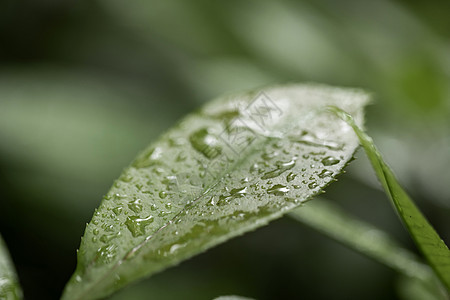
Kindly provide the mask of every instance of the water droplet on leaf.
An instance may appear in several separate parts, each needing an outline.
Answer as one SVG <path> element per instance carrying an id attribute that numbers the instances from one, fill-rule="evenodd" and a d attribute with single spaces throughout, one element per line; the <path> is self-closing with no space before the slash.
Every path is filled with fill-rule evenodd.
<path id="1" fill-rule="evenodd" d="M 291 172 L 291 173 L 288 174 L 286 178 L 287 182 L 290 182 L 295 179 L 297 175 Z"/>
<path id="2" fill-rule="evenodd" d="M 293 168 L 295 165 L 296 160 L 295 158 L 287 162 L 276 161 L 276 169 L 270 171 L 265 173 L 262 177 L 262 179 L 267 179 L 276 177 L 280 175 L 286 171 Z"/>
<path id="3" fill-rule="evenodd" d="M 330 156 L 326 157 L 321 161 L 324 166 L 329 166 L 334 165 L 340 162 L 340 160 L 334 157 Z"/>
<path id="4" fill-rule="evenodd" d="M 333 172 L 329 170 L 324 169 L 318 176 L 321 178 L 329 177 L 333 175 Z"/>
<path id="5" fill-rule="evenodd" d="M 289 188 L 281 184 L 276 184 L 267 190 L 268 195 L 269 194 L 273 194 L 277 196 L 282 196 L 289 192 Z"/>
<path id="6" fill-rule="evenodd" d="M 136 213 L 138 213 L 142 211 L 143 207 L 142 203 L 140 199 L 135 199 L 137 200 L 131 201 L 128 204 L 129 209 Z"/>
<path id="7" fill-rule="evenodd" d="M 318 187 L 318 184 L 314 182 L 312 182 L 308 184 L 308 186 L 310 189 L 314 189 Z"/>
<path id="8" fill-rule="evenodd" d="M 203 154 L 206 158 L 212 159 L 216 157 L 222 153 L 222 148 L 219 141 L 217 137 L 210 132 L 207 128 L 202 128 L 192 133 L 189 139 L 193 148 Z"/>
<path id="9" fill-rule="evenodd" d="M 152 223 L 154 220 L 152 216 L 149 216 L 145 218 L 141 218 L 137 216 L 129 216 L 125 222 L 125 224 L 134 237 L 145 235 L 145 227 Z"/>

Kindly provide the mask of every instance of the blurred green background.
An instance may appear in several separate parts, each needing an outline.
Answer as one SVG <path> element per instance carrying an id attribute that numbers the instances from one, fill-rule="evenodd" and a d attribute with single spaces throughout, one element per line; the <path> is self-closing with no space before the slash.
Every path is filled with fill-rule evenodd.
<path id="1" fill-rule="evenodd" d="M 219 94 L 276 83 L 310 81 L 336 85 L 366 88 L 375 94 L 375 102 L 367 111 L 367 129 L 402 182 L 448 244 L 450 240 L 450 40 L 450 2 L 432 1 L 307 0 L 303 1 L 130 1 L 108 0 L 83 1 L 29 0 L 1 0 L 0 10 L 0 230 L 11 251 L 27 299 L 56 299 L 75 267 L 77 248 L 86 223 L 113 181 L 140 150 L 183 116 Z M 218 295 L 235 294 L 262 299 L 397 299 L 401 293 L 401 285 L 392 271 L 355 253 L 288 218 L 284 218 L 264 228 L 231 241 L 114 295 L 113 299 L 211 299 Z M 355 214 L 388 231 L 414 252 L 414 247 L 381 190 L 362 152 L 338 183 L 329 187 L 326 196 Z"/>

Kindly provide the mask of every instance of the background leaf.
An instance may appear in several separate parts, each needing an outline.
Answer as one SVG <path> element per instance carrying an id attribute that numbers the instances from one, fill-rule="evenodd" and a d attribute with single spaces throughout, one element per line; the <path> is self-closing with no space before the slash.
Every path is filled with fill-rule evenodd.
<path id="1" fill-rule="evenodd" d="M 361 130 L 350 115 L 338 108 L 334 107 L 332 111 L 351 126 L 357 135 L 386 193 L 387 193 L 399 215 L 417 245 L 436 274 L 442 281 L 448 292 L 450 292 L 450 251 L 445 243 L 424 216 L 400 185 L 389 167 L 385 163 L 370 137 Z"/>
<path id="2" fill-rule="evenodd" d="M 22 294 L 15 270 L 7 249 L 5 243 L 0 235 L 0 298 L 6 300 L 11 300 L 22 299 Z"/>
<path id="3" fill-rule="evenodd" d="M 415 255 L 400 245 L 390 236 L 385 232 L 367 223 L 357 219 L 344 211 L 335 204 L 325 199 L 316 199 L 315 201 L 304 206 L 293 210 L 289 215 L 293 218 L 358 252 L 384 264 L 400 273 L 402 277 L 400 284 L 400 290 L 405 299 L 410 299 L 406 294 L 407 290 L 406 285 L 414 283 L 417 284 L 416 291 L 421 291 L 415 295 L 422 295 L 416 299 L 447 299 L 439 282 L 429 267 L 421 262 Z"/>
<path id="4" fill-rule="evenodd" d="M 87 227 L 79 250 L 77 269 L 65 291 L 64 299 L 97 298 L 103 297 L 139 278 L 152 274 L 235 236 L 263 225 L 316 194 L 334 179 L 351 158 L 358 144 L 353 133 L 338 125 L 337 120 L 324 112 L 324 107 L 332 104 L 351 111 L 362 125 L 363 109 L 368 100 L 367 95 L 360 91 L 315 85 L 288 85 L 224 97 L 210 103 L 199 112 L 186 118 L 141 154 L 113 185 Z"/>

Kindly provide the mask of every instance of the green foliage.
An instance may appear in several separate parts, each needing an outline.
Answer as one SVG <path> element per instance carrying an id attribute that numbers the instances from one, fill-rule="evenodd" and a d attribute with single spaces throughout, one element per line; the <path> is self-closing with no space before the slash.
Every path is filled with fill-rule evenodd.
<path id="1" fill-rule="evenodd" d="M 411 299 L 410 295 L 405 292 L 411 289 L 406 287 L 414 286 L 415 295 L 419 295 L 417 299 L 447 299 L 444 294 L 439 283 L 430 268 L 424 264 L 412 253 L 400 245 L 390 236 L 385 232 L 368 223 L 361 221 L 345 212 L 337 205 L 324 199 L 318 199 L 303 207 L 293 210 L 290 216 L 346 246 L 379 262 L 394 269 L 402 275 L 400 290 L 405 299 Z"/>
<path id="2" fill-rule="evenodd" d="M 22 294 L 14 268 L 5 244 L 3 240 L 0 235 L 0 299 L 9 300 L 17 300 L 22 299 Z"/>
<path id="3" fill-rule="evenodd" d="M 411 235 L 417 246 L 421 251 L 430 265 L 447 289 L 450 292 L 450 252 L 447 246 L 414 203 L 400 185 L 391 170 L 384 161 L 375 146 L 372 139 L 359 128 L 352 116 L 338 108 L 334 107 L 329 109 L 351 126 L 357 135 L 386 193 L 389 197 L 403 222 Z"/>
<path id="4" fill-rule="evenodd" d="M 0 154 L 0 231 L 10 244 L 25 293 L 36 299 L 56 299 L 76 266 L 75 252 L 84 229 L 111 183 L 138 152 L 178 120 L 215 95 L 290 80 L 324 82 L 331 85 L 363 87 L 377 95 L 377 104 L 368 108 L 366 124 L 370 134 L 403 185 L 445 240 L 450 239 L 450 165 L 448 129 L 450 125 L 449 52 L 449 2 L 372 0 L 352 1 L 307 0 L 297 1 L 138 1 L 20 1 L 0 1 Z M 300 227 L 290 219 L 283 219 L 268 227 L 228 243 L 115 296 L 124 299 L 167 299 L 188 298 L 209 299 L 216 295 L 239 294 L 271 299 L 296 298 L 299 289 L 305 298 L 336 299 L 358 298 L 383 299 L 397 296 L 392 281 L 393 272 Z M 389 206 L 383 203 L 378 182 L 365 158 L 353 162 L 338 184 L 327 189 L 327 197 L 339 200 L 344 209 L 375 225 L 396 238 L 405 249 L 412 248 Z M 409 281 L 401 286 L 410 291 L 416 286 Z M 174 291 L 172 285 L 185 287 Z"/>
<path id="5" fill-rule="evenodd" d="M 430 271 L 428 267 L 420 262 L 417 257 L 402 247 L 391 237 L 384 232 L 371 225 L 353 217 L 331 202 L 324 199 L 317 200 L 290 213 L 292 217 L 338 241 L 351 248 L 385 264 L 405 275 L 423 280 L 430 276 Z"/>
<path id="6" fill-rule="evenodd" d="M 266 224 L 318 193 L 338 175 L 351 158 L 358 144 L 355 135 L 340 124 L 340 120 L 329 115 L 324 109 L 327 105 L 336 105 L 351 112 L 361 125 L 363 120 L 363 108 L 369 98 L 361 91 L 316 85 L 287 85 L 223 97 L 209 103 L 197 113 L 187 117 L 140 154 L 113 185 L 87 227 L 78 254 L 78 266 L 65 291 L 63 299 L 90 299 L 101 298 L 138 279 L 153 274 L 233 237 Z"/>

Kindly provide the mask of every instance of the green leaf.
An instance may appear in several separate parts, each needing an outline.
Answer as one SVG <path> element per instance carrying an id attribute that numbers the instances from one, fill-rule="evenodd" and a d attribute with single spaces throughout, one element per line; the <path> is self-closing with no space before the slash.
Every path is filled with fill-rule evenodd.
<path id="1" fill-rule="evenodd" d="M 363 254 L 395 270 L 412 281 L 403 280 L 402 282 L 412 282 L 419 283 L 420 288 L 423 293 L 427 293 L 430 297 L 422 299 L 447 299 L 442 293 L 442 287 L 429 267 L 421 262 L 415 255 L 399 245 L 396 241 L 385 232 L 363 221 L 359 220 L 345 212 L 335 204 L 324 199 L 319 199 L 304 206 L 294 209 L 289 215 L 295 219 L 303 223 L 350 248 Z"/>
<path id="2" fill-rule="evenodd" d="M 349 247 L 370 257 L 392 268 L 405 275 L 422 279 L 428 278 L 430 271 L 428 267 L 419 262 L 417 258 L 411 253 L 399 245 L 386 233 L 369 224 L 355 218 L 346 213 L 336 205 L 323 199 L 319 199 L 303 207 L 297 208 L 290 213 L 290 216 L 319 231 Z"/>
<path id="3" fill-rule="evenodd" d="M 78 254 L 78 266 L 65 291 L 63 299 L 90 299 L 101 298 L 138 279 L 151 275 L 229 239 L 266 224 L 318 193 L 338 175 L 351 158 L 358 145 L 357 137 L 335 117 L 331 117 L 324 109 L 327 105 L 336 105 L 352 112 L 361 125 L 363 118 L 363 108 L 369 97 L 361 91 L 316 85 L 287 85 L 223 97 L 208 104 L 198 112 L 188 116 L 139 155 L 114 184 L 87 227 Z"/>
<path id="4" fill-rule="evenodd" d="M 359 128 L 350 114 L 337 107 L 331 107 L 330 110 L 352 127 L 359 139 L 384 189 L 390 198 L 396 210 L 412 237 L 414 241 L 446 288 L 450 292 L 450 252 L 447 246 L 414 203 L 400 185 L 391 170 L 383 160 L 381 155 L 375 146 L 372 139 Z"/>
<path id="5" fill-rule="evenodd" d="M 396 283 L 396 289 L 398 294 L 401 299 L 408 300 L 448 300 L 449 298 L 443 286 L 437 277 L 433 276 L 431 281 L 424 281 L 420 279 L 407 276 L 400 276 Z"/>
<path id="6" fill-rule="evenodd" d="M 22 299 L 22 292 L 18 281 L 17 276 L 15 271 L 7 249 L 5 244 L 3 240 L 0 235 L 0 299 L 11 300 L 18 299 Z"/>

